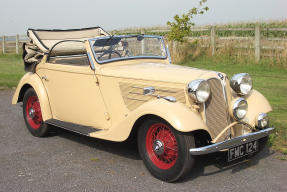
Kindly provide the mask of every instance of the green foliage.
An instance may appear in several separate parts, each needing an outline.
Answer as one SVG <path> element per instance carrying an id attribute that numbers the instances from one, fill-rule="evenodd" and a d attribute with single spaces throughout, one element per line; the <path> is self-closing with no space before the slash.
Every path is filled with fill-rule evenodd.
<path id="1" fill-rule="evenodd" d="M 195 25 L 194 24 L 192 21 L 192 18 L 197 15 L 201 15 L 210 9 L 206 6 L 205 5 L 207 0 L 200 0 L 199 5 L 197 8 L 195 7 L 189 10 L 188 13 L 184 14 L 183 13 L 180 17 L 178 14 L 174 16 L 174 21 L 169 21 L 168 20 L 167 25 L 170 26 L 170 31 L 168 34 L 168 39 L 180 42 L 184 42 L 185 40 L 184 38 L 188 36 L 189 35 L 191 31 L 191 27 Z"/>

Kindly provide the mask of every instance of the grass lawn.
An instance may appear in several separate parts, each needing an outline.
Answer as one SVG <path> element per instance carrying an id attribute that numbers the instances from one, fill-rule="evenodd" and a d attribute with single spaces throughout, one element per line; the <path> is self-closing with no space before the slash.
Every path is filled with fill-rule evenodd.
<path id="1" fill-rule="evenodd" d="M 259 64 L 248 61 L 245 62 L 241 60 L 237 61 L 236 59 L 213 57 L 215 58 L 205 57 L 193 61 L 189 60 L 181 64 L 193 67 L 214 70 L 226 73 L 231 77 L 234 73 L 247 72 L 253 77 L 253 83 L 254 89 L 260 91 L 263 95 L 267 97 L 273 108 L 273 112 L 270 113 L 271 125 L 276 126 L 276 132 L 270 137 L 270 143 L 274 149 L 287 154 L 287 69 L 272 67 L 265 62 L 259 63 Z M 20 55 L 0 55 L 0 88 L 9 88 L 16 87 L 20 79 L 24 73 L 24 66 Z"/>
<path id="2" fill-rule="evenodd" d="M 24 65 L 20 55 L 1 55 L 0 53 L 0 89 L 2 89 L 16 87 L 20 79 L 23 75 L 25 73 L 24 69 Z"/>
<path id="3" fill-rule="evenodd" d="M 282 152 L 286 155 L 287 153 L 287 70 L 285 69 L 272 67 L 264 61 L 262 63 L 246 62 L 241 61 L 243 60 L 236 61 L 236 59 L 224 58 L 212 58 L 201 58 L 194 61 L 187 61 L 181 64 L 193 67 L 206 69 L 218 71 L 226 73 L 230 77 L 234 74 L 244 72 L 246 72 L 250 74 L 253 80 L 253 87 L 264 95 L 272 105 L 273 110 L 270 114 L 271 124 L 276 127 L 276 132 L 270 138 L 269 142 L 275 150 L 278 150 Z"/>

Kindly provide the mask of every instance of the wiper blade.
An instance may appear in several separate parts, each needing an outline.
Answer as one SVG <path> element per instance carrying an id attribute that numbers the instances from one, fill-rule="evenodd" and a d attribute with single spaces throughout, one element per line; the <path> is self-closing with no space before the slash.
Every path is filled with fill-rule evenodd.
<path id="1" fill-rule="evenodd" d="M 111 35 L 109 39 L 108 38 L 107 42 L 111 41 L 114 37 L 114 35 Z"/>

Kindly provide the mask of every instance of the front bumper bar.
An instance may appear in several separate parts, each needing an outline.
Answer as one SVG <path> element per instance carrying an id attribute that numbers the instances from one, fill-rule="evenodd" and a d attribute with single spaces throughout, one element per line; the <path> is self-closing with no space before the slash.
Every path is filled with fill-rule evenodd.
<path id="1" fill-rule="evenodd" d="M 233 147 L 252 141 L 257 140 L 266 136 L 267 136 L 274 131 L 274 128 L 272 127 L 270 128 L 268 128 L 255 132 L 240 136 L 236 137 L 232 139 L 206 146 L 198 148 L 193 148 L 189 149 L 191 155 L 202 155 L 211 153 L 226 149 Z"/>

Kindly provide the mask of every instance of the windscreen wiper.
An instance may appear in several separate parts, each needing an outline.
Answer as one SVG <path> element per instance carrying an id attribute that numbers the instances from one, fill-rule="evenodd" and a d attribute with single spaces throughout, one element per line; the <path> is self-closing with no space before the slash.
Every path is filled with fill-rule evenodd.
<path id="1" fill-rule="evenodd" d="M 111 35 L 109 39 L 108 38 L 107 43 L 113 39 L 114 35 Z"/>

